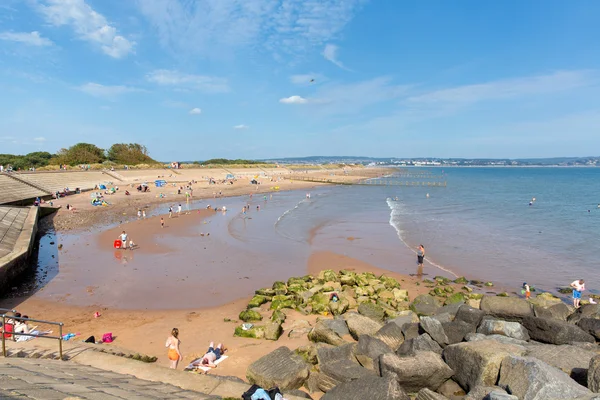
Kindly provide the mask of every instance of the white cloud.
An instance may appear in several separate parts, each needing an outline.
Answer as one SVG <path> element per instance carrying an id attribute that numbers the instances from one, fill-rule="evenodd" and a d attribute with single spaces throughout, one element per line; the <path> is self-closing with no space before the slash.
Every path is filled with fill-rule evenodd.
<path id="1" fill-rule="evenodd" d="M 11 41 L 33 46 L 40 46 L 38 47 L 47 46 L 52 46 L 53 42 L 49 39 L 41 37 L 38 31 L 34 31 L 29 33 L 21 32 L 6 32 L 0 33 L 0 40 Z"/>
<path id="2" fill-rule="evenodd" d="M 339 49 L 338 46 L 331 44 L 327 44 L 324 49 L 322 53 L 323 57 L 327 60 L 331 62 L 340 68 L 348 70 L 348 68 L 343 65 L 337 58 L 337 53 Z"/>
<path id="3" fill-rule="evenodd" d="M 36 142 L 45 142 L 46 140 L 46 138 L 44 137 L 37 137 L 33 139 Z"/>
<path id="4" fill-rule="evenodd" d="M 126 86 L 119 85 L 113 86 L 108 86 L 96 83 L 91 82 L 80 86 L 76 89 L 93 96 L 98 97 L 113 98 L 123 94 L 143 91 L 137 88 Z"/>
<path id="5" fill-rule="evenodd" d="M 255 51 L 265 50 L 277 54 L 301 54 L 314 47 L 336 38 L 366 0 L 298 0 L 284 1 L 262 0 L 210 0 L 206 1 L 192 0 L 136 0 L 141 12 L 157 30 L 162 46 L 183 55 L 196 54 L 210 57 L 226 50 L 234 50 L 242 47 Z"/>
<path id="6" fill-rule="evenodd" d="M 109 56 L 115 58 L 121 58 L 132 52 L 135 43 L 118 34 L 117 29 L 113 26 L 111 26 L 105 17 L 92 9 L 84 0 L 39 0 L 38 8 L 47 22 L 55 26 L 59 26 L 68 25 L 72 27 L 78 37 L 82 40 L 98 45 L 103 52 Z"/>
<path id="7" fill-rule="evenodd" d="M 287 104 L 305 104 L 309 103 L 309 100 L 300 96 L 296 95 L 294 95 L 287 98 L 283 98 L 279 100 L 280 103 Z"/>
<path id="8" fill-rule="evenodd" d="M 238 125 L 237 125 L 233 127 L 234 129 L 241 130 L 248 129 L 249 127 L 249 126 L 242 124 Z"/>
<path id="9" fill-rule="evenodd" d="M 489 100 L 497 100 L 532 95 L 548 94 L 577 88 L 600 82 L 600 75 L 594 71 L 583 71 L 561 71 L 551 74 L 528 77 L 499 80 L 485 83 L 467 85 L 433 91 L 409 98 L 408 101 L 414 103 L 440 104 L 445 103 L 469 104 Z"/>
<path id="10" fill-rule="evenodd" d="M 189 112 L 190 115 L 198 115 L 202 113 L 200 112 L 202 112 L 200 108 L 192 108 Z"/>
<path id="11" fill-rule="evenodd" d="M 226 92 L 230 90 L 226 79 L 222 78 L 208 76 L 188 74 L 181 73 L 177 71 L 161 69 L 150 72 L 145 78 L 149 81 L 164 86 L 168 86 L 181 89 L 192 90 L 197 90 L 207 92 Z"/>

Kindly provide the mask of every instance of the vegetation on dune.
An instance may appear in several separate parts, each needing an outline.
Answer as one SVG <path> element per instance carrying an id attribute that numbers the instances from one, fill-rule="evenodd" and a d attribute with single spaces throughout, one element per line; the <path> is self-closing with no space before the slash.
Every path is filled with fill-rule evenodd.
<path id="1" fill-rule="evenodd" d="M 47 152 L 34 152 L 24 155 L 0 154 L 0 165 L 6 166 L 11 165 L 15 169 L 25 169 L 33 167 L 38 168 L 44 166 L 48 164 L 53 155 Z"/>
<path id="2" fill-rule="evenodd" d="M 264 164 L 264 162 L 251 160 L 237 159 L 233 160 L 221 158 L 216 158 L 218 159 L 212 159 L 201 162 L 196 162 L 193 164 L 208 165 L 233 165 L 242 164 L 249 165 L 247 164 L 255 165 Z"/>
<path id="3" fill-rule="evenodd" d="M 113 144 L 106 152 L 107 159 L 115 163 L 135 165 L 145 163 L 157 163 L 148 154 L 147 148 L 143 145 L 135 143 L 127 144 L 122 143 L 120 144 Z"/>

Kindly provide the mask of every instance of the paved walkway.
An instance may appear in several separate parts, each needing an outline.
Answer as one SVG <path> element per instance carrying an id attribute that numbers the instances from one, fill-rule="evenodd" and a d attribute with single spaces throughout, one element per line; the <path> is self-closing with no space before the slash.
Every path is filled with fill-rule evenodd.
<path id="1" fill-rule="evenodd" d="M 13 251 L 16 242 L 23 228 L 26 219 L 30 209 L 26 207 L 18 207 L 0 206 L 0 257 L 3 257 Z"/>
<path id="2" fill-rule="evenodd" d="M 184 390 L 176 386 L 162 383 L 143 380 L 130 375 L 120 374 L 74 363 L 51 360 L 11 358 L 0 358 L 0 399 L 73 400 L 85 399 L 94 400 L 113 400 L 194 399 L 202 400 L 213 399 L 221 399 L 221 397 L 207 395 L 194 391 Z"/>

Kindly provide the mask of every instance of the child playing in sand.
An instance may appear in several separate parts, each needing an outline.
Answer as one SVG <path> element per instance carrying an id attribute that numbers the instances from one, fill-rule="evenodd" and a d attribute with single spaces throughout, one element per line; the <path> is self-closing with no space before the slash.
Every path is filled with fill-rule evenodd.
<path id="1" fill-rule="evenodd" d="M 571 283 L 570 285 L 573 289 L 573 304 L 575 308 L 579 308 L 580 305 L 581 293 L 584 289 L 585 291 L 585 283 L 583 279 L 579 279 Z"/>
<path id="2" fill-rule="evenodd" d="M 525 294 L 525 298 L 528 299 L 530 299 L 530 294 L 531 296 L 530 290 L 530 286 L 525 282 L 524 281 L 522 288 L 522 293 Z"/>
<path id="3" fill-rule="evenodd" d="M 135 246 L 134 242 L 131 239 L 129 242 L 129 250 L 133 250 Z"/>

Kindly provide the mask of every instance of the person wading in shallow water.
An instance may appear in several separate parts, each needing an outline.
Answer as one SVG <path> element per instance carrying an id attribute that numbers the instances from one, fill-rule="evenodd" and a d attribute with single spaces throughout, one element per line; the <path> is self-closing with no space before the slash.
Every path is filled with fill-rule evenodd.
<path id="1" fill-rule="evenodd" d="M 419 277 L 423 275 L 423 266 L 425 254 L 425 250 L 423 245 L 421 244 L 420 244 L 417 249 L 417 265 L 418 263 L 417 276 L 419 276 Z"/>
<path id="2" fill-rule="evenodd" d="M 170 361 L 170 369 L 176 369 L 179 361 L 183 359 L 179 349 L 180 341 L 178 338 L 179 332 L 178 328 L 173 328 L 170 336 L 167 340 L 165 345 L 168 349 L 168 357 Z"/>

